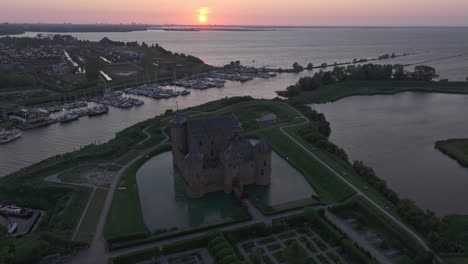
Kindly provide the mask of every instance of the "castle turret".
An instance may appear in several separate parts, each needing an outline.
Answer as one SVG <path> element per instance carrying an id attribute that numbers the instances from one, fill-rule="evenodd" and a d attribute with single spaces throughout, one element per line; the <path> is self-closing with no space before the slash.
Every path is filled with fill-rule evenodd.
<path id="1" fill-rule="evenodd" d="M 198 144 L 195 143 L 191 145 L 189 153 L 184 157 L 184 165 L 183 167 L 185 179 L 187 183 L 187 195 L 192 198 L 198 198 L 202 197 L 205 193 L 205 185 L 203 175 L 203 162 L 204 156 L 201 152 L 199 148 Z"/>
<path id="2" fill-rule="evenodd" d="M 232 139 L 230 144 L 224 152 L 222 153 L 221 158 L 224 168 L 224 189 L 225 193 L 231 193 L 234 188 L 238 188 L 242 191 L 244 182 L 243 182 L 241 173 L 242 169 L 242 166 L 246 166 L 244 162 L 245 158 L 243 151 L 248 147 L 248 141 L 246 140 L 237 133 L 236 132 Z"/>
<path id="3" fill-rule="evenodd" d="M 256 178 L 256 185 L 269 185 L 271 180 L 271 148 L 267 141 L 263 137 L 255 147 Z"/>
<path id="4" fill-rule="evenodd" d="M 180 165 L 183 161 L 184 157 L 188 150 L 187 149 L 186 125 L 186 119 L 181 115 L 178 110 L 174 115 L 173 119 L 171 121 L 171 135 L 172 145 L 173 161 L 176 166 L 180 169 Z"/>

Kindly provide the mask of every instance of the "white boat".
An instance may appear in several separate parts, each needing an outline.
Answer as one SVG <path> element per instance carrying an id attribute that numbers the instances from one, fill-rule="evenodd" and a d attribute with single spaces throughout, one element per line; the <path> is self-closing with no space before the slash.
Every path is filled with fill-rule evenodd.
<path id="1" fill-rule="evenodd" d="M 79 119 L 80 115 L 76 113 L 72 112 L 73 113 L 67 113 L 64 115 L 59 119 L 60 123 L 66 123 L 77 120 Z"/>
<path id="2" fill-rule="evenodd" d="M 19 130 L 15 129 L 7 131 L 2 129 L 1 131 L 0 129 L 0 144 L 2 144 L 10 142 L 15 140 L 22 136 L 22 132 Z"/>
<path id="3" fill-rule="evenodd" d="M 11 234 L 9 235 L 16 233 L 18 225 L 16 224 L 18 223 L 12 223 L 8 225 L 8 234 Z"/>

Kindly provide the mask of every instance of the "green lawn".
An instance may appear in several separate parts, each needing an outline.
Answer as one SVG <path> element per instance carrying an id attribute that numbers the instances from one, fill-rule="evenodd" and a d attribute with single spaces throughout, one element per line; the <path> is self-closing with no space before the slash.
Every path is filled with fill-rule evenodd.
<path id="1" fill-rule="evenodd" d="M 117 191 L 115 191 L 111 207 L 109 212 L 104 230 L 104 238 L 109 241 L 123 237 L 133 237 L 142 238 L 148 236 L 148 231 L 143 221 L 136 181 L 136 173 L 139 167 L 148 159 L 144 158 L 136 162 L 125 171 L 123 176 L 122 183 Z"/>
<path id="2" fill-rule="evenodd" d="M 272 130 L 266 130 L 259 133 L 261 136 L 265 136 L 275 151 L 300 171 L 317 192 L 321 200 L 327 203 L 342 202 L 354 195 L 354 191 L 322 165 L 291 140 L 284 135 L 279 129 L 274 129 Z"/>
<path id="3" fill-rule="evenodd" d="M 450 140 L 437 141 L 435 145 L 436 148 L 445 154 L 454 159 L 460 164 L 463 166 L 468 167 L 468 139 L 448 139 Z"/>
<path id="4" fill-rule="evenodd" d="M 96 189 L 85 215 L 77 233 L 75 240 L 78 241 L 85 242 L 89 243 L 91 241 L 97 226 L 97 225 L 101 212 L 103 206 L 108 193 L 107 189 Z"/>
<path id="5" fill-rule="evenodd" d="M 314 91 L 308 91 L 302 92 L 293 98 L 306 103 L 323 103 L 336 101 L 342 98 L 357 95 L 390 95 L 405 91 L 422 92 L 434 92 L 445 93 L 468 94 L 468 82 L 432 82 L 410 81 L 349 81 L 345 82 L 324 86 Z"/>

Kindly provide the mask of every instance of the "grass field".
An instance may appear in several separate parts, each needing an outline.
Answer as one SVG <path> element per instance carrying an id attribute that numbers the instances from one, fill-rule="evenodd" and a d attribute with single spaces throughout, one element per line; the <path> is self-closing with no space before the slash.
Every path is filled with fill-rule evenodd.
<path id="1" fill-rule="evenodd" d="M 294 167 L 300 171 L 317 192 L 322 201 L 327 203 L 340 202 L 344 201 L 353 195 L 354 195 L 354 191 L 338 178 L 331 173 L 330 171 L 317 161 L 309 156 L 306 152 L 288 138 L 278 129 L 263 131 L 259 134 L 266 137 L 273 148 L 276 152 L 291 163 Z"/>
<path id="2" fill-rule="evenodd" d="M 314 91 L 305 91 L 294 97 L 295 99 L 305 103 L 323 103 L 336 101 L 346 97 L 358 95 L 392 95 L 397 93 L 410 91 L 415 92 L 430 92 L 443 93 L 468 94 L 468 82 L 432 82 L 410 81 L 346 81 L 348 82 L 339 83 L 322 87 Z"/>
<path id="3" fill-rule="evenodd" d="M 101 210 L 103 206 L 108 192 L 107 189 L 96 189 L 93 196 L 82 222 L 80 226 L 76 236 L 75 241 L 85 242 L 87 243 L 91 242 L 93 236 L 97 226 L 98 221 L 100 216 Z"/>
<path id="4" fill-rule="evenodd" d="M 436 148 L 448 156 L 454 159 L 460 164 L 465 167 L 468 167 L 468 139 L 448 139 L 450 140 L 437 141 L 435 145 Z"/>

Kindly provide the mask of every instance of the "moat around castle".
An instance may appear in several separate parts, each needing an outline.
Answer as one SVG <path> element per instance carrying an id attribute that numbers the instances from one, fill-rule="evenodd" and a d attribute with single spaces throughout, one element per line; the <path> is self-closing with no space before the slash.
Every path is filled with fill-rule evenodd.
<path id="1" fill-rule="evenodd" d="M 209 193 L 203 197 L 194 199 L 187 197 L 184 190 L 184 183 L 180 174 L 174 171 L 171 152 L 166 152 L 151 159 L 142 166 L 137 173 L 137 182 L 144 221 L 148 229 L 153 232 L 163 229 L 177 228 L 182 229 L 204 225 L 220 223 L 230 220 L 242 211 L 242 207 L 233 195 L 222 192 Z M 270 186 L 250 186 L 246 189 L 252 201 L 266 204 L 272 206 L 310 198 L 315 192 L 302 175 L 284 159 L 272 151 L 271 162 L 272 166 L 271 181 Z M 164 212 L 163 216 L 157 212 Z"/>

